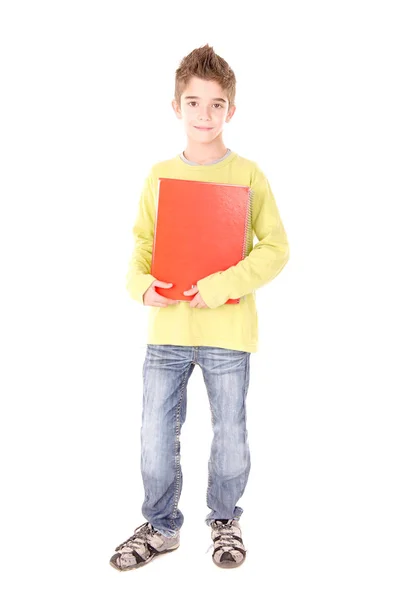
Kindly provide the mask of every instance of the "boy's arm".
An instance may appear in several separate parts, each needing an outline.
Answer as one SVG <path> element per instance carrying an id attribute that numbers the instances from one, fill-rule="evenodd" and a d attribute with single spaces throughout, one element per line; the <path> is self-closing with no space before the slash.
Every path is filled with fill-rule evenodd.
<path id="1" fill-rule="evenodd" d="M 126 288 L 132 298 L 143 305 L 143 295 L 156 278 L 150 274 L 153 245 L 155 214 L 154 189 L 152 172 L 150 172 L 145 180 L 139 202 L 135 223 L 132 230 L 135 244 L 128 271 L 126 278 Z"/>
<path id="2" fill-rule="evenodd" d="M 205 303 L 211 308 L 216 308 L 224 304 L 229 298 L 236 299 L 241 297 L 264 285 L 276 277 L 288 261 L 289 257 L 289 247 L 286 233 L 279 214 L 275 199 L 266 176 L 257 165 L 256 170 L 250 185 L 253 191 L 252 226 L 259 241 L 247 257 L 228 269 L 214 273 L 202 279 L 197 282 L 198 289 Z"/>

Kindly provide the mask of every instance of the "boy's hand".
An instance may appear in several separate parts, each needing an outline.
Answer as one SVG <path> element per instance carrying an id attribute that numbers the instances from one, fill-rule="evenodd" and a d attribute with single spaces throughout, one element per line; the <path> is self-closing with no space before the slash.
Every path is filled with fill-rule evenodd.
<path id="1" fill-rule="evenodd" d="M 195 294 L 197 295 L 192 299 L 192 300 L 189 305 L 190 307 L 203 308 L 209 308 L 202 298 L 197 286 L 196 284 L 192 289 L 183 292 L 184 294 L 189 296 Z"/>
<path id="2" fill-rule="evenodd" d="M 166 307 L 172 304 L 176 304 L 181 301 L 166 298 L 155 291 L 154 287 L 156 286 L 162 288 L 170 288 L 172 285 L 172 283 L 166 283 L 155 279 L 146 291 L 143 296 L 143 304 L 147 306 Z"/>

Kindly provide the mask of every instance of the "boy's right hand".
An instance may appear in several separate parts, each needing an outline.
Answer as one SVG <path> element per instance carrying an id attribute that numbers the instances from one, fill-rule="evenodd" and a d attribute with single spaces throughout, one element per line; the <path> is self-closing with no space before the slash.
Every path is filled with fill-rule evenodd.
<path id="1" fill-rule="evenodd" d="M 176 304 L 180 302 L 180 300 L 175 300 L 166 298 L 155 291 L 154 287 L 156 286 L 162 288 L 170 288 L 172 285 L 172 283 L 166 283 L 158 280 L 154 280 L 143 296 L 143 304 L 147 306 L 166 307 L 172 304 Z"/>

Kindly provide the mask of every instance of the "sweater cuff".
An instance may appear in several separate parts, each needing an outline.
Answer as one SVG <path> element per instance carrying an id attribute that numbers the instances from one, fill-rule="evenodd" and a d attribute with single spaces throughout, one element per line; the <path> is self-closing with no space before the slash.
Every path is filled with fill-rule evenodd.
<path id="1" fill-rule="evenodd" d="M 218 291 L 216 281 L 213 281 L 213 278 L 217 277 L 221 274 L 219 272 L 211 275 L 198 281 L 197 284 L 198 289 L 204 301 L 207 305 L 211 309 L 217 308 L 222 305 L 227 301 L 229 297 L 225 291 Z"/>
<path id="2" fill-rule="evenodd" d="M 143 296 L 152 283 L 157 278 L 150 274 L 139 274 L 127 279 L 126 288 L 128 291 L 131 298 L 132 298 L 142 305 L 144 305 Z"/>

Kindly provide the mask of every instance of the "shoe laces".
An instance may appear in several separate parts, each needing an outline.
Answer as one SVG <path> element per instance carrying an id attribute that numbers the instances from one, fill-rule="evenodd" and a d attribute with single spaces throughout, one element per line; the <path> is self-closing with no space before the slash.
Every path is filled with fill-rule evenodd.
<path id="1" fill-rule="evenodd" d="M 235 534 L 232 529 L 233 519 L 229 519 L 227 523 L 224 523 L 218 520 L 213 521 L 213 529 L 218 531 L 220 537 L 218 541 L 220 544 L 229 549 L 235 549 L 235 538 L 233 537 Z M 205 553 L 207 553 L 214 546 L 214 539 L 212 543 Z"/>
<path id="2" fill-rule="evenodd" d="M 149 522 L 145 522 L 145 523 L 138 527 L 134 530 L 134 534 L 125 541 L 115 548 L 115 551 L 119 551 L 125 546 L 132 548 L 143 546 L 147 541 L 147 536 L 154 533 L 155 531 L 153 527 Z"/>

